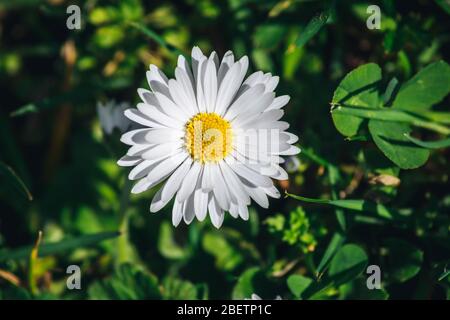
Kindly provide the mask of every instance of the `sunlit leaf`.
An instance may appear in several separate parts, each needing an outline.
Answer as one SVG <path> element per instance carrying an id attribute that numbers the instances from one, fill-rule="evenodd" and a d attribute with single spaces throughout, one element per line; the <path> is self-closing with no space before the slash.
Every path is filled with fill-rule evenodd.
<path id="1" fill-rule="evenodd" d="M 439 61 L 424 68 L 408 81 L 402 85 L 391 107 L 402 109 L 415 111 L 428 109 L 433 105 L 439 102 L 449 94 L 450 90 L 450 67 L 445 61 Z"/>
<path id="2" fill-rule="evenodd" d="M 287 280 L 287 284 L 290 290 L 295 297 L 300 298 L 305 289 L 306 289 L 310 286 L 313 281 L 312 279 L 301 275 L 291 275 Z"/>
<path id="3" fill-rule="evenodd" d="M 338 86 L 334 93 L 332 101 L 332 105 L 343 105 L 357 108 L 359 107 L 374 108 L 378 108 L 378 85 L 381 78 L 381 70 L 377 64 L 370 63 L 361 66 L 348 73 Z M 364 120 L 363 118 L 351 115 L 343 115 L 333 112 L 332 115 L 333 121 L 336 128 L 339 132 L 345 136 L 350 137 L 358 134 L 360 126 Z"/>

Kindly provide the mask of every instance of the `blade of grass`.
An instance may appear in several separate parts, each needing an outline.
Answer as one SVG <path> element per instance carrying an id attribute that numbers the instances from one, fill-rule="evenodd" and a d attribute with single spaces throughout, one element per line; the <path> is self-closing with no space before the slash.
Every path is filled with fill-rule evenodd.
<path id="1" fill-rule="evenodd" d="M 311 203 L 332 205 L 333 206 L 346 209 L 363 212 L 365 211 L 377 214 L 377 215 L 386 219 L 392 219 L 395 213 L 385 207 L 384 205 L 371 202 L 364 200 L 345 199 L 343 200 L 333 200 L 321 199 L 309 198 L 287 193 L 286 191 L 286 196 L 288 196 L 298 200 Z"/>
<path id="2" fill-rule="evenodd" d="M 35 271 L 36 262 L 37 264 L 39 246 L 41 242 L 42 238 L 42 231 L 40 231 L 39 230 L 37 239 L 31 251 L 29 258 L 28 279 L 29 288 L 32 295 L 36 295 L 38 293 L 37 280 L 35 276 L 36 272 Z"/>
<path id="3" fill-rule="evenodd" d="M 331 240 L 320 261 L 316 271 L 316 278 L 320 279 L 328 266 L 331 260 L 335 254 L 339 249 L 345 241 L 345 236 L 338 232 L 336 232 L 333 236 Z"/>
<path id="4" fill-rule="evenodd" d="M 329 11 L 324 11 L 311 19 L 303 31 L 298 38 L 295 43 L 297 47 L 301 47 L 307 43 L 314 35 L 318 33 L 321 29 L 327 22 L 330 16 Z"/>
<path id="5" fill-rule="evenodd" d="M 136 29 L 169 51 L 173 54 L 176 55 L 184 55 L 184 53 L 179 49 L 168 43 L 160 36 L 154 31 L 150 29 L 144 25 L 134 21 L 127 21 L 126 24 Z"/>
<path id="6" fill-rule="evenodd" d="M 23 194 L 24 194 L 29 201 L 33 201 L 33 197 L 31 193 L 28 188 L 23 181 L 16 173 L 13 169 L 4 163 L 0 161 L 0 176 L 5 176 L 15 187 L 18 190 Z"/>

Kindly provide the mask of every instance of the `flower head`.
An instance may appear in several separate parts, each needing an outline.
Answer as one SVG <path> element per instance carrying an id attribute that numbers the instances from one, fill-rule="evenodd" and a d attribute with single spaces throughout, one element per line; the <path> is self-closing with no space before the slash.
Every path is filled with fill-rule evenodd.
<path id="1" fill-rule="evenodd" d="M 266 209 L 269 204 L 267 196 L 278 198 L 280 194 L 273 184 L 272 179 L 287 180 L 287 174 L 279 164 L 285 161 L 281 156 L 297 154 L 300 150 L 294 144 L 298 137 L 285 131 L 290 125 L 280 120 L 284 113 L 281 109 L 289 102 L 289 96 L 275 97 L 274 91 L 280 79 L 268 73 L 256 72 L 245 79 L 249 59 L 245 56 L 235 62 L 233 53 L 228 51 L 220 62 L 215 51 L 207 58 L 197 46 L 192 49 L 192 68 L 183 56 L 179 56 L 174 79 L 169 79 L 153 64 L 147 72 L 147 79 L 151 90 L 137 89 L 142 102 L 136 108 L 125 110 L 126 117 L 146 128 L 129 131 L 122 136 L 121 141 L 131 146 L 127 154 L 117 162 L 122 166 L 134 166 L 129 175 L 129 179 L 138 180 L 132 189 L 132 193 L 140 193 L 164 181 L 151 203 L 150 211 L 155 212 L 167 205 L 173 197 L 172 222 L 176 227 L 182 219 L 188 224 L 196 217 L 202 221 L 208 214 L 214 226 L 220 228 L 226 211 L 236 218 L 249 219 L 248 206 L 252 199 Z"/>

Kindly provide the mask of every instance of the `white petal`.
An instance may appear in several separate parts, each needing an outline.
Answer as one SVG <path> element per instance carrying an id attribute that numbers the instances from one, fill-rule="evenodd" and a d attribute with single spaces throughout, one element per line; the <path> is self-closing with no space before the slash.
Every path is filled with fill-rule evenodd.
<path id="1" fill-rule="evenodd" d="M 140 112 L 145 114 L 152 122 L 156 122 L 156 125 L 152 125 L 152 127 L 164 127 L 179 128 L 183 128 L 184 124 L 185 123 L 173 117 L 171 117 L 157 109 L 155 106 L 147 105 L 143 103 L 138 103 L 137 107 Z"/>
<path id="2" fill-rule="evenodd" d="M 189 64 L 185 57 L 181 55 L 179 55 L 177 63 L 177 68 L 175 69 L 181 69 L 185 74 L 187 77 L 187 79 L 188 81 L 189 79 L 191 88 L 193 88 L 194 82 L 194 80 L 192 72 Z M 177 76 L 177 80 L 179 80 L 178 78 Z"/>
<path id="3" fill-rule="evenodd" d="M 240 203 L 238 207 L 240 217 L 245 221 L 249 219 L 249 215 L 248 208 L 246 204 Z"/>
<path id="4" fill-rule="evenodd" d="M 140 110 L 134 109 L 129 109 L 125 110 L 124 115 L 129 119 L 144 126 L 151 127 L 165 127 L 164 125 L 153 120 L 149 117 L 141 112 Z"/>
<path id="5" fill-rule="evenodd" d="M 264 192 L 271 197 L 274 198 L 278 199 L 281 196 L 279 191 L 278 190 L 275 186 L 273 186 L 269 188 L 263 188 Z"/>
<path id="6" fill-rule="evenodd" d="M 185 201 L 183 207 L 183 217 L 186 224 L 190 224 L 193 220 L 195 216 L 194 196 L 194 193 L 192 193 Z"/>
<path id="7" fill-rule="evenodd" d="M 290 148 L 284 151 L 280 151 L 279 154 L 282 155 L 286 156 L 289 155 L 295 155 L 299 153 L 300 153 L 301 149 L 296 146 L 291 146 Z"/>
<path id="8" fill-rule="evenodd" d="M 175 170 L 188 156 L 189 155 L 185 152 L 181 152 L 177 154 L 168 158 L 161 162 L 148 174 L 147 178 L 149 181 L 153 181 L 157 180 L 161 177 L 166 176 Z"/>
<path id="9" fill-rule="evenodd" d="M 298 137 L 294 134 L 288 132 L 284 132 L 280 134 L 282 135 L 280 136 L 287 136 L 286 140 L 285 141 L 286 143 L 291 144 L 296 143 L 298 141 Z"/>
<path id="10" fill-rule="evenodd" d="M 176 104 L 170 99 L 165 95 L 161 94 L 157 92 L 155 95 L 157 98 L 166 114 L 174 118 L 175 118 L 184 123 L 185 122 L 190 118 L 190 114 L 186 110 L 185 108 L 182 108 Z"/>
<path id="11" fill-rule="evenodd" d="M 218 203 L 213 196 L 210 196 L 210 199 L 208 205 L 208 209 L 211 221 L 214 226 L 218 229 L 220 228 L 223 222 L 224 218 L 224 213 L 222 209 L 220 207 Z"/>
<path id="12" fill-rule="evenodd" d="M 214 183 L 213 188 L 214 197 L 216 198 L 220 206 L 223 210 L 228 210 L 231 202 L 231 196 L 223 178 L 222 174 L 218 165 L 211 165 L 211 178 Z"/>
<path id="13" fill-rule="evenodd" d="M 211 178 L 211 166 L 209 163 L 205 163 L 204 166 L 202 181 L 202 189 L 207 192 L 212 190 L 213 186 Z"/>
<path id="14" fill-rule="evenodd" d="M 207 108 L 204 93 L 203 86 L 208 60 L 202 60 L 204 61 L 199 62 L 199 64 L 197 72 L 196 93 L 197 101 L 197 105 L 200 112 L 206 112 Z"/>
<path id="15" fill-rule="evenodd" d="M 230 214 L 233 218 L 237 218 L 239 215 L 238 209 L 238 205 L 234 203 L 231 203 L 229 211 Z"/>
<path id="16" fill-rule="evenodd" d="M 183 142 L 179 141 L 180 142 L 171 142 L 152 146 L 151 148 L 142 154 L 142 158 L 145 159 L 150 160 L 157 159 L 174 155 L 180 153 L 181 150 L 180 150 L 183 146 Z"/>
<path id="17" fill-rule="evenodd" d="M 173 79 L 169 79 L 169 89 L 172 97 L 175 103 L 179 108 L 184 109 L 185 113 L 187 113 L 190 117 L 194 115 L 197 111 L 197 109 L 195 101 L 192 101 L 191 98 L 186 93 L 184 89 L 177 80 Z"/>
<path id="18" fill-rule="evenodd" d="M 157 164 L 161 162 L 162 158 L 157 160 L 145 160 L 140 163 L 131 170 L 128 176 L 129 181 L 130 180 L 135 180 L 140 179 L 146 176 Z"/>
<path id="19" fill-rule="evenodd" d="M 124 167 L 133 166 L 138 164 L 143 161 L 141 157 L 137 156 L 139 157 L 133 156 L 125 155 L 117 161 L 117 164 Z"/>
<path id="20" fill-rule="evenodd" d="M 190 167 L 192 163 L 192 160 L 189 156 L 176 170 L 170 177 L 167 181 L 163 188 L 162 193 L 162 200 L 165 201 L 169 201 L 178 190 L 180 187 L 186 175 L 189 171 Z"/>
<path id="21" fill-rule="evenodd" d="M 264 208 L 268 208 L 269 204 L 268 198 L 267 197 L 263 189 L 259 187 L 252 187 L 244 185 L 244 187 L 246 191 L 254 201 Z"/>
<path id="22" fill-rule="evenodd" d="M 194 88 L 196 87 L 193 83 L 193 79 L 191 82 L 190 78 L 185 71 L 179 68 L 176 68 L 175 73 L 176 78 L 179 84 L 182 88 L 186 97 L 188 97 L 188 101 L 190 105 L 195 107 L 193 112 L 198 112 L 197 102 L 196 99 L 195 92 Z"/>
<path id="23" fill-rule="evenodd" d="M 146 71 L 147 80 L 151 89 L 155 93 L 157 92 L 165 95 L 170 96 L 169 90 L 167 84 L 168 79 L 167 78 L 156 66 L 152 65 L 150 67 L 150 71 Z"/>
<path id="24" fill-rule="evenodd" d="M 260 84 L 251 88 L 244 93 L 236 99 L 228 109 L 225 114 L 224 118 L 229 121 L 233 120 L 237 115 L 251 109 L 250 106 L 252 106 L 264 92 L 264 85 Z"/>
<path id="25" fill-rule="evenodd" d="M 238 201 L 246 204 L 250 204 L 250 200 L 241 183 L 241 182 L 234 172 L 229 166 L 226 162 L 222 161 L 218 164 L 222 172 L 226 185 L 229 186 L 229 190 L 234 196 Z"/>
<path id="26" fill-rule="evenodd" d="M 291 96 L 285 95 L 277 97 L 276 97 L 272 103 L 266 110 L 267 111 L 276 109 L 280 109 L 284 107 L 289 101 Z"/>
<path id="27" fill-rule="evenodd" d="M 129 131 L 123 134 L 120 139 L 121 142 L 128 145 L 143 144 L 148 144 L 145 140 L 145 133 L 151 129 L 145 128 L 143 129 L 138 129 Z"/>
<path id="28" fill-rule="evenodd" d="M 201 188 L 197 187 L 197 188 L 194 193 L 194 203 L 195 211 L 197 218 L 199 221 L 203 221 L 205 218 L 207 214 L 208 200 L 208 192 L 203 191 Z"/>
<path id="29" fill-rule="evenodd" d="M 182 213 L 183 207 L 182 203 L 175 201 L 173 206 L 172 213 L 172 224 L 176 227 L 178 226 L 181 221 L 183 215 Z"/>
<path id="30" fill-rule="evenodd" d="M 248 117 L 248 120 L 245 120 L 245 118 L 241 117 L 241 119 L 236 119 L 236 122 L 239 122 L 239 124 L 233 122 L 233 125 L 239 126 L 242 128 L 250 128 L 254 129 L 263 128 L 270 128 L 270 125 L 281 118 L 284 114 L 284 110 L 271 110 L 261 114 L 255 118 Z"/>
<path id="31" fill-rule="evenodd" d="M 234 126 L 240 126 L 244 127 L 244 124 L 251 122 L 252 116 L 260 114 L 264 110 L 271 104 L 273 100 L 275 95 L 272 91 L 259 96 L 254 100 L 254 102 L 249 105 L 247 111 L 239 114 L 233 122 L 232 122 Z M 257 121 L 258 117 L 253 121 Z"/>
<path id="32" fill-rule="evenodd" d="M 204 94 L 206 106 L 206 110 L 209 112 L 213 112 L 215 108 L 217 93 L 217 73 L 216 66 L 213 60 L 210 58 L 207 62 L 206 68 L 203 89 L 204 87 Z"/>
<path id="33" fill-rule="evenodd" d="M 151 145 L 133 145 L 133 146 L 129 148 L 126 154 L 129 156 L 137 156 L 141 157 L 144 152 L 151 148 Z"/>
<path id="34" fill-rule="evenodd" d="M 201 165 L 198 161 L 194 161 L 189 171 L 185 177 L 183 182 L 178 192 L 176 197 L 177 201 L 181 202 L 185 201 L 190 194 L 194 191 L 197 181 L 201 175 L 202 166 Z"/>
<path id="35" fill-rule="evenodd" d="M 253 184 L 257 186 L 265 187 L 269 187 L 273 185 L 272 181 L 271 179 L 256 172 L 251 169 L 244 164 L 236 163 L 235 163 L 230 165 L 230 166 L 237 175 L 247 180 Z"/>
<path id="36" fill-rule="evenodd" d="M 234 56 L 232 52 L 231 51 L 227 51 L 224 56 L 220 65 L 218 72 L 218 83 L 219 87 L 226 74 L 231 68 L 234 63 Z"/>
<path id="37" fill-rule="evenodd" d="M 277 76 L 273 76 L 265 83 L 266 87 L 266 92 L 271 92 L 275 89 L 279 82 L 279 77 Z"/>
<path id="38" fill-rule="evenodd" d="M 148 180 L 148 178 L 147 177 L 143 178 L 136 183 L 133 187 L 131 191 L 131 193 L 136 194 L 143 192 L 155 186 L 165 179 L 168 176 L 166 175 L 162 176 L 157 179 L 153 180 Z"/>
<path id="39" fill-rule="evenodd" d="M 270 176 L 274 179 L 279 180 L 288 180 L 288 175 L 286 171 L 282 168 L 279 166 L 277 166 L 277 173 Z"/>
<path id="40" fill-rule="evenodd" d="M 163 187 L 160 188 L 158 192 L 154 197 L 151 204 L 150 209 L 151 212 L 156 212 L 163 208 L 171 199 L 180 186 L 184 177 L 188 171 L 192 162 L 191 158 L 189 156 L 171 175 L 165 183 Z"/>
<path id="41" fill-rule="evenodd" d="M 178 130 L 170 128 L 166 128 L 156 129 L 153 128 L 148 130 L 141 133 L 144 135 L 145 142 L 151 144 L 159 144 L 163 143 L 181 141 L 185 134 L 182 130 Z"/>
<path id="42" fill-rule="evenodd" d="M 236 62 L 230 70 L 225 76 L 221 84 L 218 92 L 215 112 L 220 115 L 223 115 L 226 109 L 230 104 L 241 84 L 240 80 L 241 64 Z"/>

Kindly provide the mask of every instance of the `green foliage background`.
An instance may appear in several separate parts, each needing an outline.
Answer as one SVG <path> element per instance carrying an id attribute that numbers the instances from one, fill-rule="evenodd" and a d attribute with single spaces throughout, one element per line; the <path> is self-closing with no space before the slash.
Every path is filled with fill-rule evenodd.
<path id="1" fill-rule="evenodd" d="M 367 1 L 234 0 L 123 1 L 0 0 L 0 16 L 0 299 L 242 299 L 254 293 L 271 300 L 278 295 L 287 299 L 449 299 L 450 225 L 449 152 L 450 118 L 449 113 L 450 69 L 447 63 L 450 51 L 450 7 L 446 1 Z M 218 231 L 207 221 L 172 228 L 170 205 L 158 214 L 149 214 L 149 206 L 154 190 L 129 198 L 127 172 L 115 164 L 124 151 L 117 132 L 110 136 L 103 135 L 96 112 L 97 100 L 138 101 L 136 88 L 147 87 L 145 73 L 150 63 L 158 66 L 171 78 L 179 52 L 188 57 L 193 44 L 200 46 L 205 53 L 215 50 L 221 55 L 231 48 L 236 56 L 249 55 L 251 71 L 261 70 L 281 76 L 277 93 L 291 95 L 285 118 L 291 125 L 291 131 L 300 137 L 300 166 L 277 186 L 293 196 L 271 202 L 268 211 L 252 205 L 248 222 L 227 217 L 223 227 Z M 76 3 L 82 8 L 82 30 L 66 29 L 67 5 Z M 73 264 L 82 267 L 82 290 L 66 289 L 66 267 Z M 382 274 L 382 290 L 367 290 L 366 266 L 379 264 Z M 377 3 L 381 9 L 381 30 L 370 30 L 366 27 L 367 5 Z"/>

